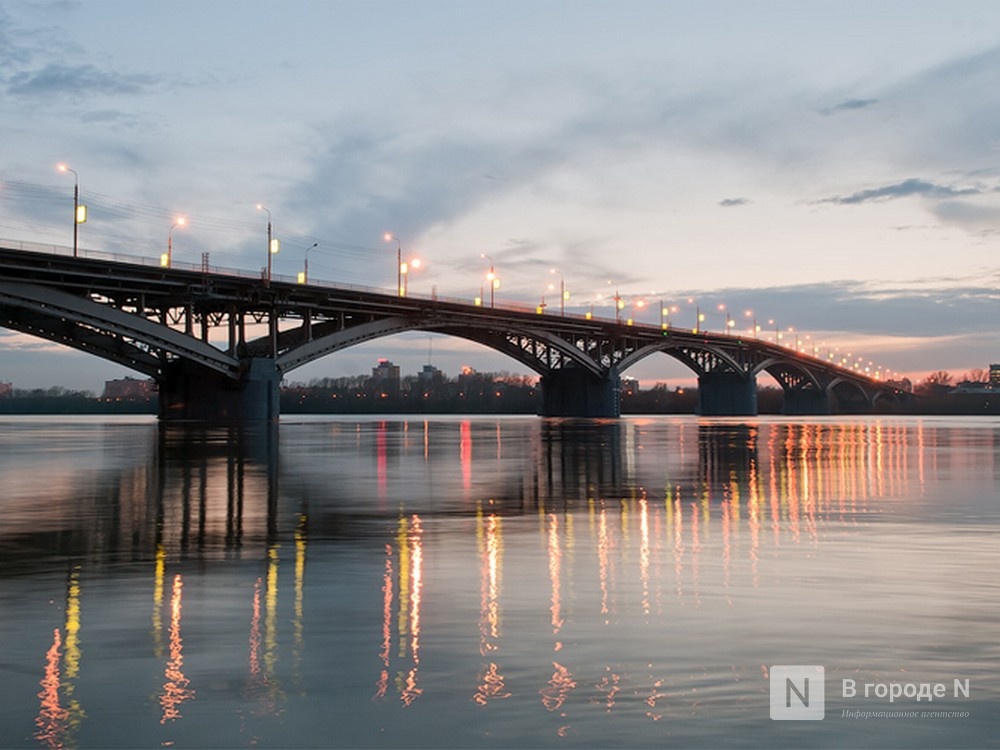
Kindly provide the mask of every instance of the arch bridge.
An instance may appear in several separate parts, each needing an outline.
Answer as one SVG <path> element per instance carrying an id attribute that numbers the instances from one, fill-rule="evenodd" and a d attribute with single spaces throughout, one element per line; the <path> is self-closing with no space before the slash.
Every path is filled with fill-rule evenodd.
<path id="1" fill-rule="evenodd" d="M 886 383 L 807 355 L 752 338 L 595 319 L 574 315 L 542 315 L 526 310 L 476 306 L 438 298 L 401 297 L 356 287 L 303 284 L 211 269 L 170 269 L 143 264 L 141 259 L 116 260 L 65 256 L 16 248 L 0 248 L 0 325 L 115 361 L 156 380 L 160 391 L 160 419 L 241 421 L 278 418 L 280 381 L 285 374 L 316 359 L 360 343 L 406 331 L 430 331 L 460 337 L 502 352 L 542 376 L 542 416 L 618 417 L 620 375 L 643 358 L 661 352 L 681 361 L 698 376 L 700 415 L 740 416 L 757 414 L 756 376 L 764 371 L 773 376 L 783 390 L 785 414 L 829 414 L 835 399 L 844 410 L 865 410 L 881 398 L 901 399 L 908 396 Z"/>

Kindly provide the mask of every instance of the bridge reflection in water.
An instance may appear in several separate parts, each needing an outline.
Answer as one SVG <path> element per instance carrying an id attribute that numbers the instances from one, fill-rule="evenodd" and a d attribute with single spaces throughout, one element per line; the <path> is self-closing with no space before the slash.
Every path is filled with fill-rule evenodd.
<path id="1" fill-rule="evenodd" d="M 35 740 L 52 748 L 72 743 L 94 713 L 78 697 L 89 667 L 106 676 L 117 646 L 104 638 L 106 582 L 124 577 L 146 602 L 145 651 L 160 674 L 155 704 L 131 708 L 167 729 L 181 726 L 201 702 L 217 700 L 198 676 L 233 669 L 230 663 L 197 664 L 208 651 L 184 652 L 181 618 L 215 619 L 210 651 L 242 656 L 239 732 L 264 732 L 259 723 L 279 716 L 320 686 L 313 671 L 340 639 L 368 650 L 339 690 L 354 690 L 347 700 L 408 707 L 464 684 L 464 700 L 483 706 L 532 694 L 540 709 L 566 719 L 567 702 L 580 695 L 593 710 L 612 712 L 624 691 L 641 694 L 647 719 L 698 709 L 698 680 L 650 664 L 648 675 L 629 673 L 611 660 L 602 666 L 579 652 L 589 627 L 638 627 L 721 597 L 732 607 L 734 597 L 773 583 L 782 549 L 815 549 L 877 519 L 892 503 L 911 502 L 939 478 L 934 447 L 962 437 L 918 422 L 826 421 L 807 423 L 670 420 L 376 420 L 285 423 L 280 428 L 200 430 L 130 424 L 128 441 L 100 431 L 95 464 L 53 463 L 42 507 L 22 508 L 0 534 L 4 576 L 40 576 L 67 562 L 64 616 L 46 625 L 50 640 L 37 654 Z M 526 651 L 546 676 L 528 689 L 524 681 Z M 523 641 L 526 617 L 537 623 L 542 650 Z M 29 482 L 14 465 L 3 467 L 6 488 Z M 451 667 L 472 672 L 442 675 L 442 652 L 454 652 Z M 997 472 L 995 436 L 985 455 Z M 88 605 L 88 583 L 100 591 Z M 517 680 L 504 668 L 517 661 Z M 475 654 L 476 667 L 457 653 Z"/>

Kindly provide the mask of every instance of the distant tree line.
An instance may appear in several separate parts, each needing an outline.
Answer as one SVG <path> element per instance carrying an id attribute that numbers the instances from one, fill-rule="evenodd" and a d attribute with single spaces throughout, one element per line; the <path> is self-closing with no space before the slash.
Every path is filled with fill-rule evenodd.
<path id="1" fill-rule="evenodd" d="M 389 379 L 361 376 L 315 379 L 307 383 L 289 383 L 281 389 L 281 412 L 287 414 L 319 413 L 344 414 L 412 413 L 488 413 L 537 414 L 542 392 L 536 378 L 502 373 L 479 373 L 468 371 L 452 379 L 437 370 L 432 373 Z M 967 373 L 957 382 L 948 371 L 935 371 L 911 388 L 915 398 L 903 404 L 880 398 L 875 411 L 896 414 L 1000 414 L 1000 387 L 995 396 L 989 386 L 989 370 L 978 369 Z M 0 414 L 156 414 L 158 409 L 155 392 L 143 398 L 113 400 L 96 397 L 92 392 L 54 387 L 45 389 L 13 389 L 0 398 Z M 621 410 L 623 414 L 695 414 L 699 395 L 696 387 L 670 387 L 662 382 L 642 390 L 635 380 L 625 380 L 622 387 Z M 758 413 L 781 414 L 783 395 L 780 387 L 763 385 L 758 388 Z"/>
<path id="2" fill-rule="evenodd" d="M 281 413 L 300 413 L 497 413 L 534 414 L 537 410 L 539 389 L 535 378 L 506 374 L 466 372 L 455 378 L 448 378 L 436 370 L 432 374 L 391 379 L 382 379 L 363 376 L 315 379 L 306 384 L 294 383 L 281 388 Z"/>
<path id="3" fill-rule="evenodd" d="M 155 414 L 157 410 L 157 402 L 155 396 L 148 400 L 133 400 L 109 401 L 98 398 L 90 391 L 68 389 L 61 387 L 52 387 L 45 389 L 13 389 L 9 395 L 0 399 L 0 414 L 106 414 L 110 413 L 135 414 Z"/>

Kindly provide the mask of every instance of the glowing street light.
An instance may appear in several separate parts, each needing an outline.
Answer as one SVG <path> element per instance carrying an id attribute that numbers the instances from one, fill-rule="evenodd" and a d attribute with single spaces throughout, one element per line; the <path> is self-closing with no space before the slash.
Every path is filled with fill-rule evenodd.
<path id="1" fill-rule="evenodd" d="M 490 261 L 490 269 L 486 276 L 486 278 L 490 286 L 490 306 L 492 309 L 495 305 L 495 290 L 499 288 L 500 284 L 500 280 L 495 271 L 495 266 L 493 258 L 489 255 L 485 253 L 481 253 L 481 258 L 486 259 Z"/>
<path id="2" fill-rule="evenodd" d="M 71 172 L 74 176 L 74 194 L 73 237 L 73 256 L 78 257 L 78 226 L 86 221 L 87 215 L 87 207 L 79 203 L 79 176 L 77 172 L 64 163 L 57 164 L 58 170 L 62 172 Z"/>
<path id="3" fill-rule="evenodd" d="M 280 251 L 280 241 L 274 238 L 272 232 L 272 215 L 270 210 L 262 204 L 257 204 L 256 208 L 265 212 L 268 218 L 267 225 L 267 264 L 265 281 L 268 286 L 272 278 L 272 256 Z"/>
<path id="4" fill-rule="evenodd" d="M 180 226 L 184 226 L 186 223 L 186 218 L 182 216 L 177 218 L 169 230 L 168 235 L 167 252 L 161 256 L 161 266 L 167 268 L 171 268 L 172 264 L 172 234 L 174 229 Z"/>
<path id="5" fill-rule="evenodd" d="M 639 316 L 639 313 L 642 311 L 646 304 L 645 300 L 640 299 L 633 302 L 632 309 L 632 315 L 627 320 L 627 325 L 632 326 Z"/>
<path id="6" fill-rule="evenodd" d="M 301 284 L 308 284 L 308 255 L 309 251 L 317 247 L 319 242 L 315 242 L 305 250 L 304 263 L 304 270 L 298 274 L 297 282 Z"/>
<path id="7" fill-rule="evenodd" d="M 400 239 L 387 231 L 384 235 L 384 240 L 387 242 L 391 242 L 395 241 L 397 244 L 397 261 L 396 265 L 397 269 L 397 283 L 396 287 L 398 296 L 404 296 L 402 276 L 403 273 L 402 268 L 401 243 Z"/>
<path id="8" fill-rule="evenodd" d="M 420 268 L 422 261 L 418 258 L 414 258 L 409 261 L 400 262 L 400 275 L 402 280 L 401 285 L 401 296 L 405 298 L 408 294 L 408 280 L 409 272 Z"/>

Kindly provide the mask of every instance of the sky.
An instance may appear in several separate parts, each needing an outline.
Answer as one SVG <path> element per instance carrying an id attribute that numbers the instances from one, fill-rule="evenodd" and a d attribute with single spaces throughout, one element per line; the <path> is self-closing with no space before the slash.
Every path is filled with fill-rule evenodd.
<path id="1" fill-rule="evenodd" d="M 256 1 L 7 0 L 0 8 L 0 241 L 71 246 L 73 177 L 55 168 L 62 161 L 76 170 L 89 220 L 79 229 L 81 249 L 157 258 L 172 237 L 175 265 L 202 262 L 254 272 L 266 263 L 266 204 L 281 245 L 273 273 L 294 278 L 308 259 L 310 279 L 394 290 L 397 249 L 423 262 L 408 281 L 409 291 L 470 301 L 479 294 L 491 261 L 501 281 L 496 304 L 557 306 L 559 282 L 570 293 L 566 311 L 612 317 L 615 291 L 639 322 L 659 323 L 662 302 L 676 325 L 691 326 L 700 310 L 709 330 L 722 330 L 730 319 L 825 353 L 850 351 L 888 372 L 919 379 L 942 368 L 957 377 L 1000 360 L 1000 231 L 1000 4 L 993 2 L 815 2 L 559 1 Z M 525 372 L 514 360 L 456 339 L 413 333 L 345 350 L 287 374 L 292 381 L 366 373 L 383 356 L 412 373 L 429 361 L 451 375 L 467 364 L 481 371 Z M 67 386 L 100 391 L 104 380 L 136 373 L 28 336 L 0 329 L 0 380 L 21 387 Z M 667 356 L 655 356 L 627 371 L 645 383 L 685 384 L 693 374 Z"/>

